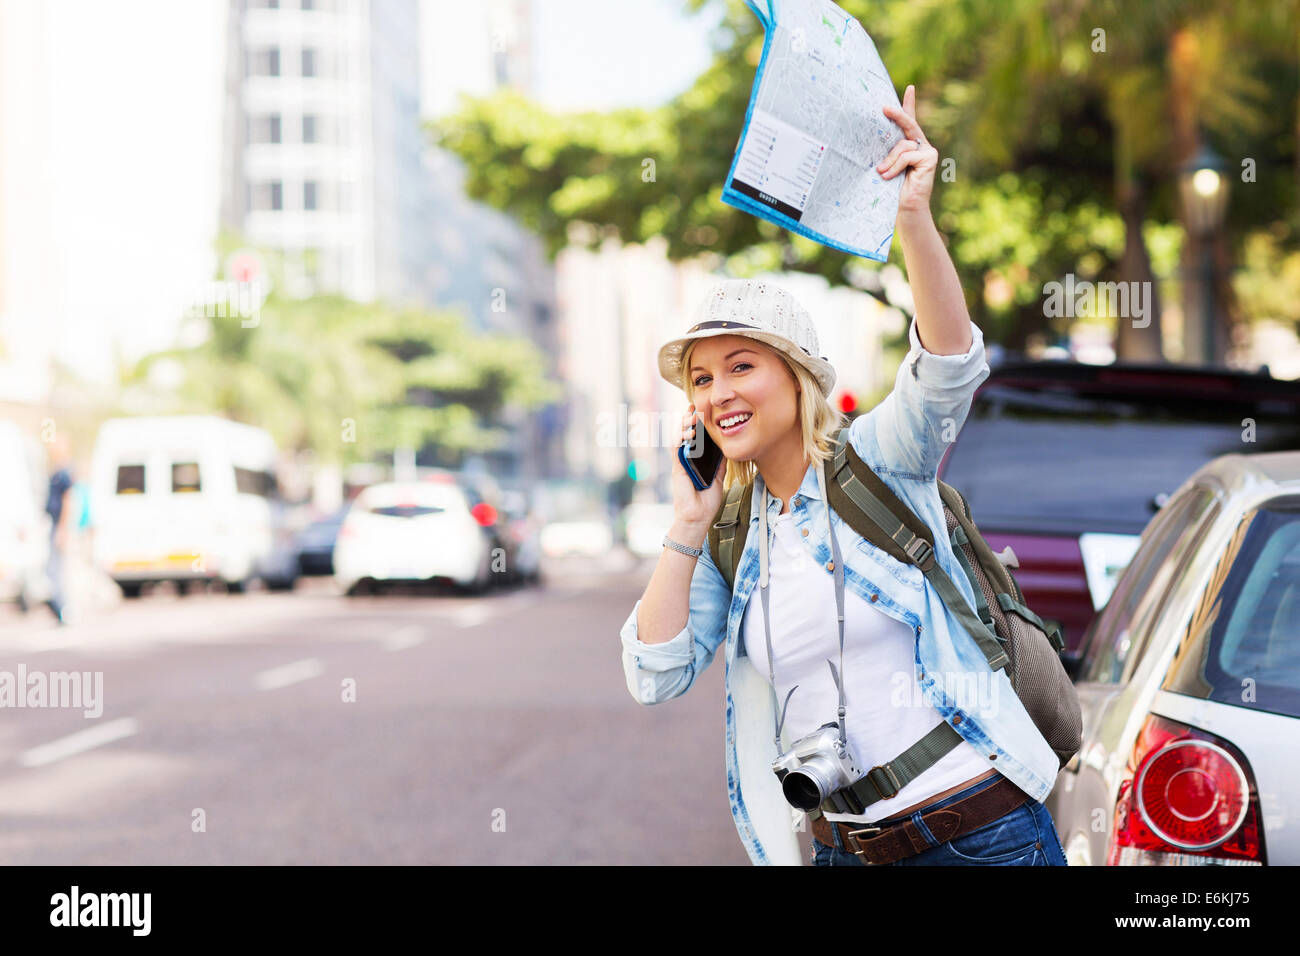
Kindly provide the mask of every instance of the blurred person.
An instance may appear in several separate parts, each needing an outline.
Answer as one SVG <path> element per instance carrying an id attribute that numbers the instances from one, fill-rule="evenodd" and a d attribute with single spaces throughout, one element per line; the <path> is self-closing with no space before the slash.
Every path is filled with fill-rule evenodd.
<path id="1" fill-rule="evenodd" d="M 674 454 L 672 481 L 675 516 L 651 579 L 620 632 L 628 691 L 641 704 L 661 703 L 686 692 L 724 644 L 729 809 L 753 864 L 799 864 L 797 833 L 808 821 L 786 798 L 772 764 L 790 745 L 836 724 L 859 774 L 887 763 L 899 771 L 858 814 L 826 812 L 812 822 L 814 865 L 1067 865 L 1053 821 L 1043 804 L 1059 772 L 1057 757 L 1012 689 L 1005 670 L 992 671 L 983 652 L 918 567 L 903 563 L 857 533 L 828 506 L 824 464 L 846 419 L 829 402 L 836 371 L 820 352 L 813 320 L 788 292 L 767 281 L 731 279 L 711 289 L 685 336 L 666 343 L 657 356 L 661 376 L 687 393 L 683 441 L 702 425 L 723 453 L 709 487 L 698 492 Z M 888 397 L 848 426 L 851 448 L 934 533 L 934 557 L 973 607 L 975 594 L 952 549 L 937 484 L 937 464 L 967 415 L 975 389 L 988 375 L 981 330 L 970 320 L 959 281 L 928 207 L 938 155 L 916 122 L 914 88 L 908 86 L 901 109 L 883 110 L 905 133 L 878 170 L 884 179 L 906 173 L 896 224 L 915 301 L 909 349 Z M 709 552 L 707 536 L 730 487 L 752 485 L 750 527 L 731 590 Z M 994 703 L 961 700 L 948 678 L 971 676 L 992 685 Z M 894 760 L 924 737 L 939 757 L 927 766 Z M 912 703 L 898 703 L 899 677 Z"/>
<path id="2" fill-rule="evenodd" d="M 50 595 L 47 603 L 60 625 L 68 621 L 68 609 L 66 604 L 65 575 L 66 555 L 74 529 L 80 521 L 80 512 L 72 490 L 74 484 L 72 455 L 69 442 L 61 430 L 56 432 L 50 447 L 50 460 L 53 470 L 49 479 L 46 512 L 51 518 L 49 555 L 47 573 L 49 579 Z"/>

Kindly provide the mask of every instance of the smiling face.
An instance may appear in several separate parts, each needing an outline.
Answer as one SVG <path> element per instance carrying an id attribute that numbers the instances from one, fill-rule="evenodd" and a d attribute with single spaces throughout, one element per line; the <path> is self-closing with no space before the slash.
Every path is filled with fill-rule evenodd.
<path id="1" fill-rule="evenodd" d="M 726 458 L 735 461 L 757 460 L 771 450 L 791 445 L 797 449 L 801 441 L 798 413 L 799 385 L 783 358 L 760 342 L 746 336 L 721 335 L 700 339 L 690 354 L 688 376 L 694 387 L 693 399 L 699 418 Z"/>

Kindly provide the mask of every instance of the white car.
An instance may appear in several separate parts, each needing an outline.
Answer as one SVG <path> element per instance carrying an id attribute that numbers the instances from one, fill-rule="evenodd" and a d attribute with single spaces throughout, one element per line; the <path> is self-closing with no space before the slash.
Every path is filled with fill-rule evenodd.
<path id="1" fill-rule="evenodd" d="M 277 449 L 268 431 L 213 416 L 172 416 L 110 419 L 98 432 L 91 468 L 92 512 L 97 520 L 94 550 L 96 565 L 116 581 L 126 597 L 138 596 L 144 583 L 168 580 L 183 587 L 192 581 L 219 579 L 231 590 L 240 592 L 253 577 L 261 577 L 270 586 L 291 585 L 297 569 L 283 560 L 290 538 L 274 477 Z"/>
<path id="2" fill-rule="evenodd" d="M 623 513 L 625 542 L 629 551 L 640 557 L 655 557 L 662 551 L 662 540 L 671 527 L 675 517 L 673 505 L 648 502 L 634 502 L 627 507 Z"/>
<path id="3" fill-rule="evenodd" d="M 45 567 L 49 556 L 50 520 L 44 509 L 47 485 L 45 453 L 39 442 L 25 434 L 13 423 L 0 420 L 0 601 L 14 601 L 24 610 L 35 603 L 47 599 L 49 590 Z"/>
<path id="4" fill-rule="evenodd" d="M 483 591 L 492 583 L 493 538 L 488 527 L 494 518 L 488 510 L 476 513 L 465 490 L 452 480 L 381 484 L 366 487 L 355 499 L 341 527 L 333 552 L 334 579 L 341 590 L 352 595 L 360 584 L 405 581 L 449 581 L 464 590 Z"/>

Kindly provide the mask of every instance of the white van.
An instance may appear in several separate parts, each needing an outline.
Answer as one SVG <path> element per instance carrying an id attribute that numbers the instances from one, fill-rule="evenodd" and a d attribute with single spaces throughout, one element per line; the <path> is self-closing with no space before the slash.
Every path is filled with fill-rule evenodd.
<path id="1" fill-rule="evenodd" d="M 47 461 L 43 446 L 11 421 L 0 421 L 0 601 L 14 601 L 25 611 L 31 604 L 48 599 L 49 590 L 46 572 L 50 543 L 50 518 L 44 510 L 48 488 Z"/>
<path id="2" fill-rule="evenodd" d="M 91 466 L 92 513 L 96 524 L 94 555 L 97 566 L 114 579 L 127 597 L 137 596 L 145 582 L 171 580 L 183 586 L 189 581 L 219 579 L 231 590 L 240 591 L 256 576 L 272 588 L 291 587 L 298 573 L 275 480 L 276 446 L 267 431 L 214 416 L 115 418 L 100 426 Z"/>

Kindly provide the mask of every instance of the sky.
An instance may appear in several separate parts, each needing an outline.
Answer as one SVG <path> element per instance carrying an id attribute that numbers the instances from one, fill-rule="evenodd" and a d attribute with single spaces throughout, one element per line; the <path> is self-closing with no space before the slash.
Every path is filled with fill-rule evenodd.
<path id="1" fill-rule="evenodd" d="M 43 391 L 41 379 L 30 377 L 50 354 L 90 379 L 111 380 L 116 348 L 129 358 L 171 345 L 179 317 L 212 273 L 221 162 L 223 42 L 226 0 L 0 0 L 0 332 L 10 359 L 0 358 L 0 398 Z M 687 87 L 710 62 L 709 32 L 722 16 L 721 1 L 691 19 L 682 0 L 534 0 L 531 28 L 534 94 L 552 111 L 595 110 L 662 103 Z M 490 37 L 479 0 L 411 0 L 421 4 L 421 42 L 442 55 L 423 60 L 422 99 L 434 93 L 449 105 L 456 87 L 483 94 L 490 81 L 491 57 L 482 54 Z"/>
<path id="2" fill-rule="evenodd" d="M 630 105 L 650 106 L 662 103 L 684 89 L 708 66 L 712 56 L 708 44 L 709 31 L 720 21 L 724 4 L 719 2 L 688 19 L 684 0 L 537 0 L 538 98 L 554 110 L 602 109 Z"/>

